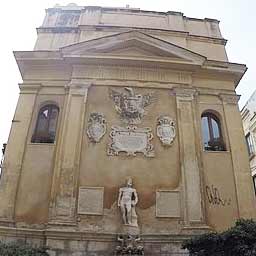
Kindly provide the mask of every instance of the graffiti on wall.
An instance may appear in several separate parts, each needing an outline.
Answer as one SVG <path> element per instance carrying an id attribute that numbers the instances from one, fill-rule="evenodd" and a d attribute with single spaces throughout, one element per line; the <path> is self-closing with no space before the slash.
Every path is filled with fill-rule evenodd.
<path id="1" fill-rule="evenodd" d="M 206 188 L 206 192 L 207 198 L 209 203 L 213 205 L 223 206 L 227 206 L 231 204 L 231 199 L 223 198 L 218 188 L 213 185 L 209 186 L 207 184 Z"/>

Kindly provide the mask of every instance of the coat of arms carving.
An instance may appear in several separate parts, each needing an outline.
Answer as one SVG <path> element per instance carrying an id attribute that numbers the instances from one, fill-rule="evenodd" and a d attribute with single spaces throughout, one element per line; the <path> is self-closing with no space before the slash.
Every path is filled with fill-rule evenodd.
<path id="1" fill-rule="evenodd" d="M 105 116 L 101 113 L 93 112 L 95 113 L 91 113 L 89 118 L 88 121 L 87 134 L 91 142 L 99 142 L 106 132 L 106 121 Z"/>
<path id="2" fill-rule="evenodd" d="M 176 135 L 175 124 L 174 120 L 171 117 L 167 116 L 160 116 L 157 120 L 158 123 L 157 128 L 157 135 L 164 146 L 170 146 L 172 143 Z"/>
<path id="3" fill-rule="evenodd" d="M 152 92 L 144 95 L 140 94 L 136 94 L 133 88 L 129 87 L 125 87 L 124 89 L 125 89 L 127 93 L 122 93 L 115 91 L 111 89 L 109 90 L 109 94 L 110 98 L 114 101 L 116 111 L 120 114 L 121 120 L 129 124 L 136 124 L 140 123 L 142 118 L 145 114 L 145 110 L 144 108 L 151 104 L 155 99 L 155 97 Z"/>

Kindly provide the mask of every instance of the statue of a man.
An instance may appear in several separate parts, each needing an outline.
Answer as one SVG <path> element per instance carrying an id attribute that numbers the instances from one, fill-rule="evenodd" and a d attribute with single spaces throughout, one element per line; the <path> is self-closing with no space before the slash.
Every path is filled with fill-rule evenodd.
<path id="1" fill-rule="evenodd" d="M 132 180 L 130 177 L 127 181 L 127 183 L 126 187 L 123 187 L 119 189 L 118 206 L 119 207 L 120 207 L 124 224 L 127 225 L 137 226 L 137 216 L 135 211 L 135 207 L 138 201 L 138 197 L 137 194 L 136 189 L 132 188 Z"/>

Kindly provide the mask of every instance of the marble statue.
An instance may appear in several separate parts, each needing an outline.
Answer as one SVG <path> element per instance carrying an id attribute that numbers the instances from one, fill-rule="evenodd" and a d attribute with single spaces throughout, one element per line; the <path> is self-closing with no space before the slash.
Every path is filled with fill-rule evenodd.
<path id="1" fill-rule="evenodd" d="M 137 227 L 138 226 L 137 221 L 137 217 L 135 209 L 135 207 L 138 201 L 138 197 L 137 194 L 136 189 L 133 188 L 132 180 L 130 177 L 127 181 L 127 183 L 126 187 L 123 187 L 119 189 L 118 206 L 120 208 L 123 220 L 124 225 L 136 226 Z"/>

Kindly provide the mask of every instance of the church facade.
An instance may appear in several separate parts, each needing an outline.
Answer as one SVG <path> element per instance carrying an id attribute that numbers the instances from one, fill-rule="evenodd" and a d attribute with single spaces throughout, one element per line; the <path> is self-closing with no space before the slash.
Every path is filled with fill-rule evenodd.
<path id="1" fill-rule="evenodd" d="M 4 239 L 20 239 L 50 246 L 53 255 L 117 255 L 127 248 L 130 238 L 138 254 L 153 255 L 186 253 L 179 248 L 183 240 L 195 234 L 211 231 L 221 231 L 233 225 L 237 218 L 255 218 L 255 198 L 250 174 L 249 163 L 238 104 L 239 97 L 234 90 L 246 71 L 246 65 L 229 62 L 225 50 L 226 40 L 221 36 L 218 20 L 189 18 L 178 12 L 156 12 L 130 8 L 81 7 L 72 4 L 47 9 L 43 25 L 37 29 L 38 37 L 33 51 L 21 51 L 13 52 L 24 81 L 19 85 L 20 94 L 6 150 L 0 187 L 0 236 Z"/>

